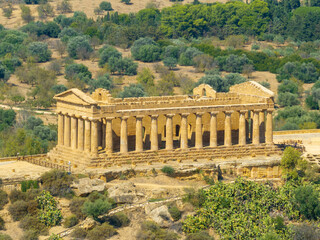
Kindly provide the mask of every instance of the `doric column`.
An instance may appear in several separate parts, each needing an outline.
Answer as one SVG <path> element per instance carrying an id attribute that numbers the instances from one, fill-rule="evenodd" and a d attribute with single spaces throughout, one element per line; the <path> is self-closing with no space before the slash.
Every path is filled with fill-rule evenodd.
<path id="1" fill-rule="evenodd" d="M 158 150 L 158 120 L 157 122 L 158 115 L 152 115 L 151 118 L 151 137 L 150 135 L 151 143 L 151 150 L 156 151 Z"/>
<path id="2" fill-rule="evenodd" d="M 72 114 L 71 119 L 71 147 L 74 151 L 75 150 L 77 149 L 77 131 L 78 133 L 77 124 L 77 119 L 74 114 L 73 116 Z"/>
<path id="3" fill-rule="evenodd" d="M 91 150 L 91 121 L 87 118 L 85 118 L 85 132 L 84 143 L 84 147 L 86 152 L 90 152 Z"/>
<path id="4" fill-rule="evenodd" d="M 64 138 L 63 140 L 64 136 L 64 115 L 62 113 L 58 113 L 58 145 L 60 145 L 60 146 L 64 144 Z"/>
<path id="5" fill-rule="evenodd" d="M 247 112 L 246 110 L 242 110 L 240 111 L 239 112 L 239 145 L 246 145 L 246 133 L 247 135 L 246 126 L 246 122 L 245 115 Z"/>
<path id="6" fill-rule="evenodd" d="M 259 130 L 259 112 L 262 110 L 254 110 L 253 113 L 253 128 L 252 139 L 252 143 L 256 145 L 260 143 Z"/>
<path id="7" fill-rule="evenodd" d="M 195 142 L 195 147 L 197 148 L 201 148 L 203 147 L 203 143 L 202 138 L 203 138 L 202 133 L 202 117 L 203 113 L 196 113 L 196 125 Z"/>
<path id="8" fill-rule="evenodd" d="M 65 114 L 64 121 L 64 146 L 69 147 L 70 147 L 70 142 L 71 134 L 70 129 L 71 125 L 70 127 L 71 121 L 70 116 L 66 115 Z"/>
<path id="9" fill-rule="evenodd" d="M 108 153 L 112 153 L 113 151 L 113 137 L 112 122 L 113 118 L 107 118 L 105 119 L 106 123 L 106 127 L 105 125 L 106 129 L 105 132 L 106 132 L 105 136 L 105 140 L 106 152 Z"/>
<path id="10" fill-rule="evenodd" d="M 264 143 L 265 141 L 265 112 L 263 109 L 259 114 L 259 121 L 260 137 L 260 143 Z"/>
<path id="11" fill-rule="evenodd" d="M 168 150 L 172 150 L 173 148 L 173 122 L 172 117 L 173 119 L 174 114 L 167 114 L 166 117 L 166 149 Z"/>
<path id="12" fill-rule="evenodd" d="M 105 120 L 102 120 L 101 124 L 102 128 L 102 143 L 101 147 L 104 148 L 106 148 L 106 141 L 105 143 L 106 137 L 106 127 Z"/>
<path id="13" fill-rule="evenodd" d="M 78 149 L 81 151 L 85 150 L 84 149 L 84 121 L 80 116 L 78 119 Z"/>
<path id="14" fill-rule="evenodd" d="M 217 145 L 217 116 L 218 112 L 216 111 L 212 112 L 211 111 L 210 126 L 210 147 L 216 147 Z"/>
<path id="15" fill-rule="evenodd" d="M 98 120 L 95 119 L 91 121 L 91 153 L 96 156 L 98 155 Z"/>
<path id="16" fill-rule="evenodd" d="M 183 149 L 187 149 L 188 147 L 188 125 L 187 118 L 189 115 L 188 113 L 184 113 L 182 114 L 181 115 L 181 120 L 180 133 L 181 131 L 180 148 Z"/>
<path id="17" fill-rule="evenodd" d="M 127 116 L 123 116 L 121 119 L 121 124 L 120 141 L 120 152 L 123 153 L 127 153 L 128 151 L 128 140 L 127 125 L 127 121 L 128 117 Z"/>
<path id="18" fill-rule="evenodd" d="M 273 122 L 272 115 L 273 109 L 268 109 L 267 112 L 267 117 L 266 122 L 267 120 L 266 127 L 266 144 L 273 144 L 273 127 L 272 120 Z"/>
<path id="19" fill-rule="evenodd" d="M 142 122 L 143 116 L 136 116 L 136 149 L 135 147 L 136 152 L 142 152 L 143 150 L 143 127 Z"/>
<path id="20" fill-rule="evenodd" d="M 231 115 L 233 111 L 225 111 L 225 122 L 224 139 L 224 145 L 227 146 L 231 146 L 232 144 L 232 134 L 231 130 L 232 132 L 231 123 Z"/>

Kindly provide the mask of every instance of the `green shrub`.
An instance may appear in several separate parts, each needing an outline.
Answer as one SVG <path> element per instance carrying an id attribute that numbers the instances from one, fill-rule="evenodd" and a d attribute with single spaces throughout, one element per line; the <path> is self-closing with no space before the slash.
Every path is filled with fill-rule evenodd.
<path id="1" fill-rule="evenodd" d="M 112 11 L 113 10 L 112 7 L 111 3 L 106 1 L 104 1 L 100 3 L 99 6 L 100 9 L 106 11 Z"/>
<path id="2" fill-rule="evenodd" d="M 111 225 L 117 228 L 124 227 L 129 225 L 130 221 L 127 215 L 122 212 L 118 212 L 120 213 L 117 213 L 110 217 L 109 220 L 110 225 Z"/>
<path id="3" fill-rule="evenodd" d="M 35 59 L 36 59 L 37 62 L 45 62 L 49 60 L 50 60 L 52 53 L 48 48 L 48 46 L 46 43 L 38 42 L 33 42 L 29 44 L 28 49 L 29 55 Z"/>
<path id="4" fill-rule="evenodd" d="M 125 86 L 123 91 L 118 94 L 118 97 L 121 98 L 139 97 L 145 97 L 146 95 L 146 94 L 142 85 L 138 84 L 130 84 L 129 86 Z"/>
<path id="5" fill-rule="evenodd" d="M 69 196 L 72 192 L 71 188 L 70 186 L 73 180 L 73 176 L 68 175 L 66 171 L 56 170 L 55 169 L 45 173 L 41 176 L 42 185 L 43 189 L 48 191 L 54 196 L 58 196 L 62 197 Z"/>
<path id="6" fill-rule="evenodd" d="M 141 38 L 137 40 L 136 40 L 133 45 L 132 44 L 131 51 L 132 55 L 135 60 L 140 60 L 144 62 L 154 62 L 160 60 L 161 53 L 161 49 L 156 42 L 151 39 L 152 38 Z"/>
<path id="7" fill-rule="evenodd" d="M 173 176 L 175 172 L 174 168 L 170 166 L 165 166 L 160 170 L 168 176 Z"/>
<path id="8" fill-rule="evenodd" d="M 178 239 L 178 235 L 175 233 L 174 232 L 162 229 L 154 222 L 150 221 L 146 221 L 141 224 L 141 228 L 136 237 L 137 240 L 147 240 L 151 239 L 162 240 L 176 240 Z"/>
<path id="9" fill-rule="evenodd" d="M 70 38 L 68 42 L 67 49 L 68 53 L 71 58 L 75 58 L 88 59 L 93 51 L 93 50 L 89 42 L 89 40 L 87 36 L 76 36 L 71 38 Z"/>
<path id="10" fill-rule="evenodd" d="M 5 191 L 1 190 L 0 191 L 0 210 L 3 209 L 4 206 L 9 202 L 8 197 L 8 195 Z"/>
<path id="11" fill-rule="evenodd" d="M 74 198 L 73 198 L 69 206 L 71 212 L 79 219 L 84 219 L 85 217 L 85 213 L 84 215 L 82 211 L 81 210 L 81 209 L 86 200 L 86 199 L 78 197 Z"/>
<path id="12" fill-rule="evenodd" d="M 12 240 L 12 239 L 9 235 L 2 233 L 0 233 L 0 240 Z"/>
<path id="13" fill-rule="evenodd" d="M 52 235 L 47 239 L 50 240 L 63 240 L 63 238 L 59 237 L 59 235 L 52 233 Z"/>
<path id="14" fill-rule="evenodd" d="M 98 216 L 106 213 L 112 208 L 112 204 L 109 201 L 105 200 L 99 199 L 93 202 L 87 201 L 86 201 L 83 205 L 81 209 L 82 211 L 85 215 L 93 217 L 95 219 L 97 219 Z"/>
<path id="15" fill-rule="evenodd" d="M 65 228 L 69 228 L 75 226 L 77 223 L 78 225 L 78 218 L 74 215 L 72 215 L 66 218 L 65 219 L 63 224 Z"/>
<path id="16" fill-rule="evenodd" d="M 188 235 L 187 234 L 186 240 L 214 240 L 214 238 L 209 235 L 206 231 L 201 231 L 196 233 L 192 233 Z"/>
<path id="17" fill-rule="evenodd" d="M 181 219 L 181 212 L 177 207 L 176 205 L 169 205 L 168 209 L 171 216 L 174 220 L 175 221 L 177 221 Z"/>
<path id="18" fill-rule="evenodd" d="M 104 240 L 109 238 L 116 234 L 116 230 L 110 225 L 108 223 L 103 223 L 101 226 L 97 226 L 90 231 L 88 232 L 87 236 L 88 240 Z"/>
<path id="19" fill-rule="evenodd" d="M 205 192 L 202 190 L 195 191 L 194 189 L 190 188 L 189 189 L 185 189 L 186 193 L 186 194 L 183 199 L 184 202 L 188 202 L 192 204 L 194 206 L 198 208 L 202 206 L 204 204 L 205 200 Z"/>
<path id="20" fill-rule="evenodd" d="M 53 226 L 57 225 L 61 222 L 62 218 L 61 210 L 57 208 L 57 202 L 50 193 L 44 190 L 37 198 L 38 205 L 40 209 L 39 217 L 40 221 L 44 223 L 47 226 Z"/>
<path id="21" fill-rule="evenodd" d="M 293 230 L 293 239 L 296 240 L 319 240 L 320 238 L 320 232 L 319 228 L 313 225 L 309 225 L 305 223 L 297 225 L 296 224 Z"/>
<path id="22" fill-rule="evenodd" d="M 75 239 L 85 239 L 87 235 L 87 231 L 85 229 L 78 227 L 76 228 L 75 228 L 71 235 L 72 238 Z"/>
<path id="23" fill-rule="evenodd" d="M 273 232 L 269 232 L 267 233 L 265 233 L 261 238 L 260 236 L 259 240 L 281 240 L 281 238 L 277 233 Z"/>
<path id="24" fill-rule="evenodd" d="M 23 230 L 28 231 L 32 231 L 37 233 L 38 234 L 43 235 L 47 235 L 48 233 L 48 227 L 43 223 L 40 220 L 37 216 L 26 215 L 24 218 L 22 218 L 19 224 L 19 225 Z"/>
<path id="25" fill-rule="evenodd" d="M 28 203 L 22 200 L 19 200 L 10 205 L 8 209 L 10 214 L 11 214 L 13 220 L 16 221 L 20 220 L 21 219 L 28 214 Z"/>
<path id="26" fill-rule="evenodd" d="M 34 180 L 29 180 L 25 181 L 22 181 L 21 184 L 21 190 L 22 192 L 26 192 L 27 190 L 31 188 L 36 189 L 40 188 L 39 187 L 39 185 L 38 181 Z"/>
<path id="27" fill-rule="evenodd" d="M 29 230 L 25 232 L 24 233 L 24 234 L 21 239 L 22 240 L 36 240 L 40 239 L 38 237 L 38 233 L 35 231 Z"/>
<path id="28" fill-rule="evenodd" d="M 40 189 L 30 189 L 25 193 L 24 194 L 27 202 L 28 201 L 34 200 L 40 195 L 41 191 Z"/>
<path id="29" fill-rule="evenodd" d="M 1 216 L 0 217 L 0 230 L 5 230 L 5 222 Z"/>
<path id="30" fill-rule="evenodd" d="M 304 217 L 310 220 L 317 220 L 320 216 L 320 209 L 319 192 L 312 187 L 311 185 L 306 185 L 308 186 L 301 186 L 296 189 L 295 194 L 295 201 L 300 212 Z"/>

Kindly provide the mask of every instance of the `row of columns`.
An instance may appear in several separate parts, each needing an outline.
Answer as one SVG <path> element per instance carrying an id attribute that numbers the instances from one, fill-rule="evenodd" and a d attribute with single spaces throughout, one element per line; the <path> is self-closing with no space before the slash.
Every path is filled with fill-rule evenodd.
<path id="1" fill-rule="evenodd" d="M 98 140 L 99 136 L 98 129 L 98 120 L 94 120 L 73 115 L 64 115 L 60 113 L 58 116 L 58 145 L 61 145 L 96 155 L 98 154 Z M 265 141 L 268 145 L 273 143 L 272 128 L 272 110 L 267 110 L 266 125 L 266 131 L 260 131 L 261 124 L 264 124 L 265 118 L 264 110 L 254 110 L 252 117 L 252 144 L 258 145 L 265 137 Z M 113 118 L 105 118 L 105 128 L 103 129 L 104 143 L 107 153 L 113 152 L 113 137 L 112 122 Z M 181 114 L 180 135 L 180 149 L 188 149 L 188 113 Z M 127 124 L 128 116 L 121 117 L 120 142 L 120 152 L 124 153 L 128 152 L 128 130 Z M 151 129 L 150 138 L 152 151 L 156 151 L 159 149 L 158 136 L 158 115 L 151 115 Z M 246 124 L 246 118 L 247 110 L 241 110 L 239 113 L 239 134 L 238 145 L 245 145 L 247 137 Z M 174 114 L 166 114 L 166 150 L 173 150 L 173 120 Z M 232 146 L 232 137 L 231 114 L 235 111 L 224 111 L 225 117 L 224 146 Z M 136 116 L 136 141 L 135 148 L 136 152 L 143 152 L 143 129 L 142 120 L 144 116 Z M 210 147 L 217 147 L 217 119 L 218 111 L 210 112 Z M 203 148 L 202 123 L 202 117 L 205 112 L 197 112 L 196 117 L 195 142 L 195 148 Z"/>

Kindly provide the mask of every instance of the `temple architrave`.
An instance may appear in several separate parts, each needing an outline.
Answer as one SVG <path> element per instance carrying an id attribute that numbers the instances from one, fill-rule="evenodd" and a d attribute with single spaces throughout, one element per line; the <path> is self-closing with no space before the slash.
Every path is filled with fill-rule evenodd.
<path id="1" fill-rule="evenodd" d="M 66 164 L 70 161 L 73 167 L 106 167 L 114 165 L 144 163 L 152 164 L 153 161 L 162 161 L 173 160 L 182 161 L 190 159 L 205 158 L 214 161 L 215 158 L 225 158 L 232 155 L 240 157 L 257 154 L 276 153 L 276 148 L 273 144 L 272 125 L 272 113 L 274 109 L 274 93 L 254 81 L 248 81 L 231 87 L 228 93 L 217 92 L 208 85 L 203 84 L 195 88 L 191 96 L 185 95 L 154 97 L 126 98 L 113 98 L 106 89 L 98 89 L 90 96 L 77 89 L 71 89 L 56 95 L 58 120 L 58 145 L 48 153 L 48 157 L 55 162 Z"/>

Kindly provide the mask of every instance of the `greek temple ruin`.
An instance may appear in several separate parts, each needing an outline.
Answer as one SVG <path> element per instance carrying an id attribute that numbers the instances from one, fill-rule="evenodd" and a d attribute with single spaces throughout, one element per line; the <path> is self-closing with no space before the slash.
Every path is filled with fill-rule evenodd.
<path id="1" fill-rule="evenodd" d="M 249 81 L 230 87 L 229 93 L 216 92 L 210 85 L 202 84 L 193 89 L 193 95 L 185 95 L 129 98 L 113 98 L 107 89 L 98 89 L 90 95 L 74 88 L 59 94 L 54 97 L 57 102 L 58 126 L 58 145 L 48 153 L 49 159 L 55 162 L 67 164 L 69 160 L 74 167 L 106 167 L 114 165 L 144 163 L 152 164 L 153 161 L 160 161 L 175 160 L 179 161 L 205 157 L 212 161 L 216 158 L 225 158 L 231 155 L 242 156 L 257 154 L 276 153 L 277 151 L 273 144 L 272 125 L 272 113 L 274 109 L 274 93 L 256 82 Z"/>

